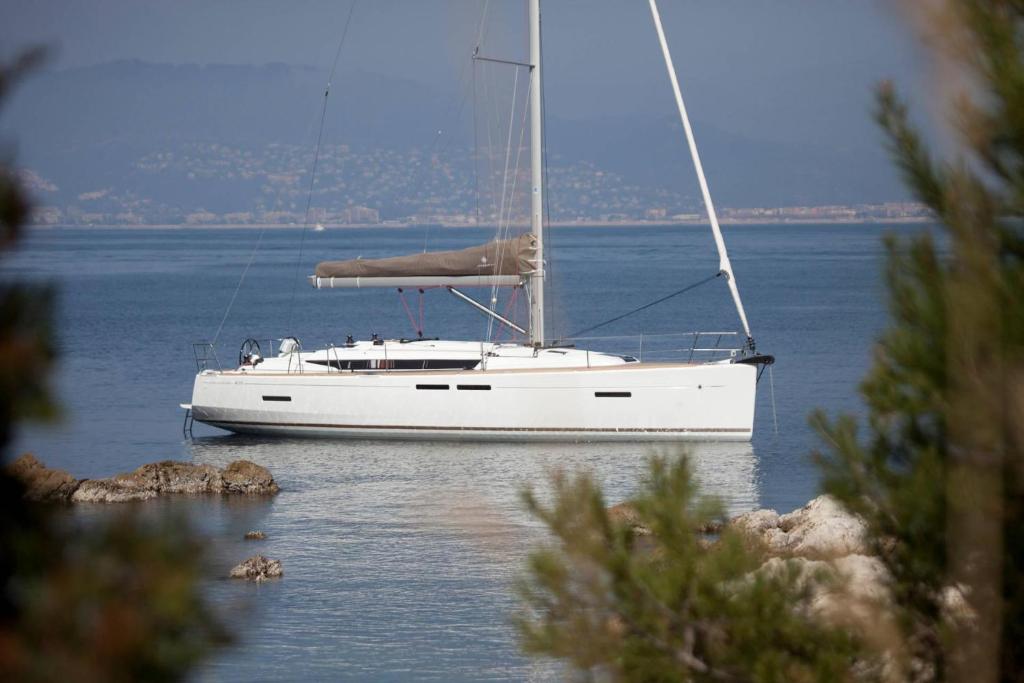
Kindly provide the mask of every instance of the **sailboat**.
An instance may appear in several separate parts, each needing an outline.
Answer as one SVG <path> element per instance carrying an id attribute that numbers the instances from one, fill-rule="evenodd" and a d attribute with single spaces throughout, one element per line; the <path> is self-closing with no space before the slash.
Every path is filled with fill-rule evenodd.
<path id="1" fill-rule="evenodd" d="M 541 33 L 540 0 L 528 0 L 529 42 L 529 68 L 530 174 L 530 233 L 462 250 L 320 263 L 308 280 L 318 291 L 345 288 L 442 288 L 525 337 L 525 342 L 448 341 L 437 339 L 347 339 L 344 344 L 306 351 L 296 337 L 282 340 L 275 356 L 264 357 L 255 339 L 243 343 L 237 366 L 230 369 L 203 368 L 197 373 L 186 418 L 238 433 L 318 437 L 521 441 L 525 440 L 611 441 L 616 440 L 750 440 L 753 432 L 756 390 L 760 375 L 774 358 L 757 353 L 697 150 L 655 0 L 648 0 L 720 258 L 718 275 L 727 282 L 746 340 L 734 348 L 713 348 L 711 358 L 694 360 L 698 334 L 685 360 L 651 362 L 639 357 L 596 351 L 548 338 L 545 332 L 545 261 L 543 219 L 544 200 Z M 529 321 L 525 328 L 465 293 L 468 288 L 519 287 L 529 302 Z"/>

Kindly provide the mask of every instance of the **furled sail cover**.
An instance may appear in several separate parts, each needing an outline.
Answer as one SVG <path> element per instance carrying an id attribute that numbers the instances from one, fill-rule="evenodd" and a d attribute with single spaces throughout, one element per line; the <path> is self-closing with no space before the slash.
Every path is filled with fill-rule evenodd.
<path id="1" fill-rule="evenodd" d="M 425 253 L 381 259 L 357 259 L 342 261 L 327 261 L 319 263 L 315 270 L 315 278 L 337 278 L 414 277 L 435 276 L 450 277 L 507 275 L 516 276 L 526 275 L 536 270 L 533 261 L 536 250 L 536 238 L 528 233 L 512 239 L 493 242 L 461 250 Z"/>

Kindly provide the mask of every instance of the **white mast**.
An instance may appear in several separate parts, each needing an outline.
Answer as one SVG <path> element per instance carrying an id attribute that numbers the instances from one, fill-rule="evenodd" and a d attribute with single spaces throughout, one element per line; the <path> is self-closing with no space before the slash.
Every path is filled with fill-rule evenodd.
<path id="1" fill-rule="evenodd" d="M 536 239 L 535 270 L 530 277 L 530 297 L 531 301 L 530 322 L 530 340 L 533 346 L 542 346 L 544 342 L 544 261 L 543 238 L 543 152 L 541 63 L 540 0 L 529 0 L 529 32 L 531 76 L 529 93 L 531 141 L 531 230 Z"/>
<path id="2" fill-rule="evenodd" d="M 751 332 L 740 297 L 738 289 L 707 183 L 693 133 L 682 96 L 676 73 L 663 28 L 656 0 L 649 0 L 651 10 L 669 76 L 695 168 L 720 259 L 720 272 L 725 276 L 747 338 L 752 339 Z"/>

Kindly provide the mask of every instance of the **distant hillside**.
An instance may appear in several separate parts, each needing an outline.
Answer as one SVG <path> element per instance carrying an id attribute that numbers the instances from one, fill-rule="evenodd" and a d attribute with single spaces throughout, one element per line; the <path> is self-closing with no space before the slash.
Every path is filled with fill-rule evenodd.
<path id="1" fill-rule="evenodd" d="M 60 212 L 61 222 L 184 222 L 204 215 L 233 213 L 238 221 L 265 212 L 295 212 L 304 208 L 309 169 L 326 74 L 318 69 L 277 64 L 258 66 L 207 66 L 117 62 L 97 66 L 38 74 L 23 85 L 0 120 L 4 139 L 17 141 L 18 159 L 40 203 Z M 324 157 L 314 206 L 330 214 L 362 206 L 385 219 L 473 212 L 476 201 L 472 156 L 472 101 L 457 126 L 453 120 L 461 95 L 430 90 L 416 83 L 360 71 L 336 76 L 330 104 Z M 641 214 L 650 207 L 681 213 L 695 208 L 696 187 L 679 124 L 673 117 L 620 119 L 602 118 L 597 111 L 592 119 L 568 122 L 549 115 L 547 140 L 553 213 L 560 217 Z M 715 197 L 722 206 L 767 206 L 880 202 L 902 198 L 873 141 L 840 141 L 829 149 L 745 140 L 717 129 L 713 122 L 694 123 Z M 445 131 L 432 157 L 427 156 L 440 128 Z"/>

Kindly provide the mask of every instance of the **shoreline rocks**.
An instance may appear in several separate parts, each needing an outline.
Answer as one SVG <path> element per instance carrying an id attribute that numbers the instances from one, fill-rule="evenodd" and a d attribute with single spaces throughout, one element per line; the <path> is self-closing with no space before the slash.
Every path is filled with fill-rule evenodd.
<path id="1" fill-rule="evenodd" d="M 268 469 L 245 460 L 235 460 L 222 469 L 210 465 L 168 460 L 143 465 L 132 472 L 119 474 L 109 478 L 77 480 L 64 470 L 48 468 L 30 454 L 25 454 L 6 467 L 8 473 L 22 481 L 26 489 L 25 498 L 38 501 L 67 501 L 79 503 L 116 503 L 146 500 L 162 495 L 182 494 L 275 495 L 280 489 Z"/>
<path id="2" fill-rule="evenodd" d="M 221 480 L 221 492 L 229 494 L 260 495 L 270 495 L 278 493 L 280 489 L 268 469 L 246 460 L 236 460 L 231 462 L 220 472 Z"/>
<path id="3" fill-rule="evenodd" d="M 28 500 L 38 502 L 67 501 L 78 487 L 78 481 L 69 473 L 63 469 L 48 468 L 30 453 L 25 453 L 4 468 L 8 474 L 21 482 L 25 489 L 23 497 Z"/>
<path id="4" fill-rule="evenodd" d="M 264 532 L 260 530 L 251 530 L 246 532 L 242 540 L 265 540 L 266 537 Z"/>
<path id="5" fill-rule="evenodd" d="M 268 558 L 262 555 L 254 555 L 232 568 L 228 578 L 242 579 L 257 582 L 261 582 L 271 578 L 278 578 L 283 576 L 283 568 L 280 561 Z"/>
<path id="6" fill-rule="evenodd" d="M 866 527 L 862 520 L 848 512 L 830 496 L 823 495 L 814 499 L 803 507 L 785 515 L 779 515 L 775 510 L 758 510 L 740 515 L 731 519 L 727 525 L 737 530 L 752 540 L 763 545 L 769 554 L 777 556 L 794 556 L 817 560 L 825 560 L 854 555 L 868 555 Z"/>
<path id="7" fill-rule="evenodd" d="M 629 526 L 635 535 L 640 536 L 649 535 L 651 532 L 649 528 L 643 524 L 640 514 L 632 504 L 628 502 L 623 502 L 608 508 L 607 512 L 609 518 L 613 523 L 622 525 Z"/>
<path id="8" fill-rule="evenodd" d="M 730 520 L 729 525 L 764 549 L 767 559 L 756 572 L 775 572 L 795 569 L 810 592 L 809 611 L 818 618 L 832 624 L 854 629 L 861 634 L 890 633 L 893 627 L 891 615 L 886 607 L 891 601 L 890 583 L 891 577 L 881 558 L 874 554 L 868 542 L 867 526 L 861 518 L 849 512 L 831 496 L 821 495 L 795 511 L 780 516 L 775 510 L 759 510 L 737 516 Z"/>
<path id="9" fill-rule="evenodd" d="M 795 570 L 800 581 L 810 592 L 809 610 L 817 616 L 833 622 L 868 628 L 880 618 L 879 606 L 890 600 L 888 572 L 880 558 L 870 553 L 865 522 L 848 512 L 832 497 L 823 494 L 801 508 L 783 515 L 772 509 L 755 510 L 731 518 L 721 527 L 699 529 L 703 543 L 710 545 L 716 542 L 714 535 L 726 530 L 736 531 L 762 553 L 762 564 L 753 574 L 772 574 Z M 650 537 L 651 532 L 633 505 L 627 502 L 608 508 L 608 516 L 613 523 L 631 528 L 636 537 Z M 643 551 L 647 544 L 636 546 Z"/>

